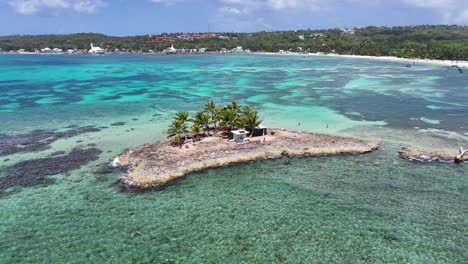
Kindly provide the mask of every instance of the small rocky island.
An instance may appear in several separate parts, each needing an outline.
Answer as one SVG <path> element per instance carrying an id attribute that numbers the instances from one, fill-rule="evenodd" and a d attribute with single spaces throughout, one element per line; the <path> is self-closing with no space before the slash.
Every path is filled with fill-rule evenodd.
<path id="1" fill-rule="evenodd" d="M 118 156 L 113 162 L 112 166 L 122 168 L 126 171 L 120 182 L 129 188 L 147 188 L 158 189 L 193 172 L 257 160 L 287 157 L 298 157 L 332 155 L 361 154 L 371 152 L 378 149 L 378 144 L 354 138 L 310 133 L 280 129 L 268 129 L 260 125 L 257 112 L 250 107 L 241 107 L 234 102 L 223 108 L 218 108 L 213 102 L 209 102 L 203 111 L 197 113 L 190 120 L 187 112 L 178 112 L 168 132 L 170 139 L 163 140 L 133 148 Z M 192 129 L 188 130 L 187 122 L 193 122 Z"/>
<path id="2" fill-rule="evenodd" d="M 403 147 L 399 152 L 401 158 L 406 159 L 411 161 L 426 162 L 449 162 L 460 163 L 468 161 L 468 155 L 466 155 L 468 152 L 461 147 L 458 153 L 451 153 L 444 151 L 440 151 L 424 150 L 408 147 Z"/>

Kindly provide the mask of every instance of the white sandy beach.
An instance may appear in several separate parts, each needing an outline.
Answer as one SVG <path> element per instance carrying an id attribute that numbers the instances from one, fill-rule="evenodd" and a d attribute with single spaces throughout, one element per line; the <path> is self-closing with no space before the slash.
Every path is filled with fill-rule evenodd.
<path id="1" fill-rule="evenodd" d="M 407 63 L 420 63 L 438 65 L 452 67 L 468 68 L 468 61 L 436 60 L 426 59 L 410 58 L 412 59 L 394 57 L 392 56 L 376 56 L 354 55 L 345 55 L 330 53 L 310 53 L 306 54 L 293 52 L 286 52 L 282 53 L 276 52 L 251 52 L 250 54 L 270 55 L 293 56 L 306 56 L 329 57 L 342 57 L 346 58 L 367 59 L 389 61 Z M 74 55 L 76 54 L 58 53 L 60 54 L 48 53 L 44 54 L 31 52 L 23 52 L 21 53 L 15 53 L 13 54 L 30 55 Z M 213 52 L 206 52 L 205 54 L 223 54 L 225 53 Z M 146 54 L 160 55 L 162 53 L 143 53 Z M 11 54 L 13 53 L 7 52 L 3 52 L 3 54 Z M 106 54 L 120 54 L 110 52 Z M 131 54 L 130 52 L 125 54 Z"/>
<path id="2" fill-rule="evenodd" d="M 401 58 L 389 56 L 375 56 L 353 55 L 328 54 L 322 53 L 311 53 L 305 54 L 290 52 L 281 53 L 257 52 L 253 52 L 253 54 L 275 55 L 296 56 L 307 56 L 330 57 L 341 57 L 350 58 L 365 59 L 369 59 L 389 61 L 407 63 L 421 63 L 438 65 L 445 66 L 454 66 L 462 68 L 468 68 L 468 61 L 461 61 L 441 60 L 419 59 L 415 58 L 409 59 L 405 58 Z"/>

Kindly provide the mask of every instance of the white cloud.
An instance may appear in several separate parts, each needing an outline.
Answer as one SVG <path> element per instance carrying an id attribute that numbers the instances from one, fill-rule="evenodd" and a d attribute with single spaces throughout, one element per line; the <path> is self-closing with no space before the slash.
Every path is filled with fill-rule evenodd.
<path id="1" fill-rule="evenodd" d="M 96 12 L 98 8 L 102 7 L 104 4 L 104 3 L 100 1 L 96 1 L 86 0 L 84 1 L 78 1 L 74 3 L 73 4 L 72 8 L 77 12 L 84 13 L 94 13 Z"/>
<path id="2" fill-rule="evenodd" d="M 442 8 L 444 9 L 449 8 L 453 8 L 454 6 L 454 1 L 452 0 L 401 0 L 402 3 L 411 6 L 419 8 L 431 8 L 429 9 L 438 8 Z"/>
<path id="3" fill-rule="evenodd" d="M 427 9 L 450 10 L 455 10 L 461 7 L 468 5 L 468 1 L 464 0 L 215 0 L 224 6 L 229 6 L 252 11 L 253 10 L 267 9 L 271 10 L 300 9 L 306 9 L 316 11 L 321 9 L 325 6 L 331 8 L 338 8 L 347 4 L 357 4 L 365 6 L 391 6 Z"/>
<path id="4" fill-rule="evenodd" d="M 17 12 L 21 14 L 33 14 L 38 12 L 39 10 L 39 8 L 36 2 L 34 1 L 17 1 L 15 2 L 10 2 L 10 5 L 14 7 L 16 11 Z"/>
<path id="5" fill-rule="evenodd" d="M 234 7 L 222 7 L 218 10 L 223 13 L 234 14 L 240 14 L 243 12 L 239 9 Z"/>
<path id="6" fill-rule="evenodd" d="M 42 12 L 54 11 L 67 10 L 71 10 L 80 13 L 93 13 L 97 11 L 97 9 L 105 5 L 104 1 L 98 0 L 13 0 L 9 2 L 9 5 L 13 7 L 17 13 L 28 15 L 34 14 Z"/>
<path id="7" fill-rule="evenodd" d="M 468 1 L 462 0 L 400 0 L 403 5 L 410 7 L 424 9 L 431 9 L 440 14 L 442 19 L 437 23 L 445 23 L 450 24 L 455 23 L 464 24 L 468 23 Z"/>
<path id="8" fill-rule="evenodd" d="M 220 3 L 224 5 L 224 8 L 234 8 L 240 11 L 240 13 L 248 13 L 257 10 L 262 10 L 262 9 L 279 11 L 286 9 L 295 9 L 299 8 L 303 9 L 314 10 L 315 11 L 320 9 L 320 4 L 321 0 L 219 0 Z"/>
<path id="9" fill-rule="evenodd" d="M 157 4 L 167 5 L 171 5 L 181 1 L 183 0 L 150 0 L 150 2 Z"/>
<path id="10" fill-rule="evenodd" d="M 455 23 L 463 24 L 467 24 L 468 22 L 468 9 L 465 10 L 461 12 L 460 13 L 454 20 Z"/>

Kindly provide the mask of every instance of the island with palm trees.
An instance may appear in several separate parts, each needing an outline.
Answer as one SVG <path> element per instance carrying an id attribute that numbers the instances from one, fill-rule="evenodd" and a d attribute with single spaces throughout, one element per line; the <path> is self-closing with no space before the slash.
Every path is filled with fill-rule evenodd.
<path id="1" fill-rule="evenodd" d="M 235 102 L 229 104 L 223 107 L 219 107 L 211 100 L 205 105 L 204 109 L 190 116 L 189 112 L 181 111 L 176 113 L 167 132 L 167 139 L 143 145 L 129 150 L 116 157 L 111 165 L 124 169 L 125 173 L 121 180 L 122 186 L 130 188 L 144 188 L 159 189 L 191 173 L 204 170 L 257 160 L 266 159 L 317 156 L 359 154 L 368 153 L 378 149 L 378 144 L 350 137 L 336 136 L 297 131 L 291 131 L 284 129 L 266 129 L 262 124 L 257 111 L 252 106 L 242 106 Z"/>

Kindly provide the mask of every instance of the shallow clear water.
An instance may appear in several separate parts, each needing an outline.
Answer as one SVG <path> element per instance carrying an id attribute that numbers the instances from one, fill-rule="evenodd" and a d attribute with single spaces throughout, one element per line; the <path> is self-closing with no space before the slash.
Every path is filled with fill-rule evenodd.
<path id="1" fill-rule="evenodd" d="M 34 151 L 23 151 L 0 156 L 0 239 L 0 263 L 81 263 L 218 262 L 361 263 L 463 263 L 467 261 L 468 207 L 468 170 L 466 165 L 411 163 L 397 158 L 399 145 L 455 150 L 457 146 L 468 143 L 468 75 L 446 67 L 418 64 L 410 68 L 401 63 L 338 58 L 250 55 L 154 56 L 145 55 L 85 56 L 37 56 L 1 55 L 0 62 L 0 133 L 9 136 L 27 133 L 35 129 L 70 131 L 72 126 L 93 126 L 97 131 L 68 134 L 50 142 L 50 147 Z M 161 192 L 121 193 L 115 185 L 120 173 L 102 175 L 95 173 L 97 165 L 108 161 L 127 148 L 161 138 L 173 113 L 178 110 L 197 111 L 209 98 L 223 104 L 234 100 L 255 106 L 268 126 L 341 134 L 349 134 L 381 142 L 381 150 L 370 155 L 347 157 L 296 159 L 287 166 L 282 160 L 260 162 L 194 174 Z M 49 157 L 59 150 L 68 153 L 74 148 L 102 150 L 98 160 L 86 161 L 76 158 L 69 161 L 79 167 L 41 179 L 28 181 L 18 175 L 38 173 L 34 171 L 17 171 L 16 163 Z"/>

